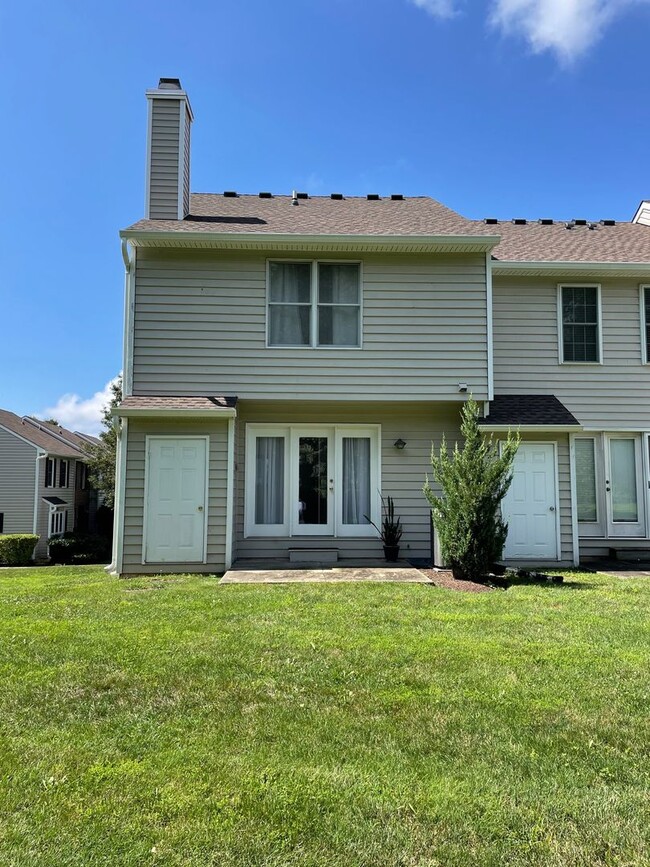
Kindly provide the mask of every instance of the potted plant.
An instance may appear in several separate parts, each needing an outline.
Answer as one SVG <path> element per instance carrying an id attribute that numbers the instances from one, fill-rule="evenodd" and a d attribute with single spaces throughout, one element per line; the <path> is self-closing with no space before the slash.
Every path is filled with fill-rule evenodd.
<path id="1" fill-rule="evenodd" d="M 385 558 L 387 562 L 397 562 L 399 555 L 399 545 L 403 530 L 400 517 L 395 517 L 394 501 L 391 496 L 384 497 L 380 495 L 382 503 L 382 516 L 381 529 L 371 521 L 369 522 L 379 531 L 382 542 Z"/>

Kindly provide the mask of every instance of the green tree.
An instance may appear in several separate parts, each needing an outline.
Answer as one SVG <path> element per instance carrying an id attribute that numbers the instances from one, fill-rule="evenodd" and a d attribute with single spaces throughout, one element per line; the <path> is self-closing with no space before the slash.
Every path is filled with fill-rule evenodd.
<path id="1" fill-rule="evenodd" d="M 99 443 L 85 445 L 88 467 L 88 477 L 92 485 L 103 495 L 105 504 L 110 509 L 114 508 L 117 438 L 117 433 L 113 424 L 112 409 L 122 401 L 122 380 L 121 376 L 111 384 L 111 397 L 103 412 L 102 419 L 104 428 L 99 435 Z"/>
<path id="2" fill-rule="evenodd" d="M 431 508 L 433 522 L 440 541 L 442 557 L 457 577 L 475 581 L 484 581 L 492 565 L 501 558 L 507 535 L 507 526 L 501 518 L 500 505 L 512 482 L 512 466 L 520 441 L 519 433 L 509 433 L 501 447 L 481 431 L 478 424 L 479 406 L 471 397 L 462 408 L 461 432 L 465 441 L 461 449 L 457 442 L 451 454 L 444 437 L 438 455 L 432 447 L 431 462 L 433 477 L 441 489 L 441 497 L 434 492 L 427 476 L 423 490 Z"/>

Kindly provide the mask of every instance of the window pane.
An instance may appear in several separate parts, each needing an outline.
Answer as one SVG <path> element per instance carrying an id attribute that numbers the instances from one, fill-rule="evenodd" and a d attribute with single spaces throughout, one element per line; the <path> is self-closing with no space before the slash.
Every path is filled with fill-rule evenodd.
<path id="1" fill-rule="evenodd" d="M 272 346 L 280 346 L 284 345 L 295 346 L 310 345 L 310 318 L 311 306 L 284 304 L 280 305 L 270 304 L 269 309 L 270 324 L 269 335 L 269 341 Z"/>
<path id="2" fill-rule="evenodd" d="M 645 327 L 646 353 L 646 360 L 650 362 L 650 287 L 645 287 L 644 292 Z"/>
<path id="3" fill-rule="evenodd" d="M 259 525 L 275 525 L 284 523 L 284 437 L 257 437 L 256 442 L 255 512 L 255 523 Z"/>
<path id="4" fill-rule="evenodd" d="M 614 522 L 636 522 L 638 518 L 636 474 L 636 460 L 635 439 L 610 439 L 612 509 Z"/>
<path id="5" fill-rule="evenodd" d="M 595 522 L 597 518 L 596 490 L 595 453 L 595 443 L 593 439 L 576 439 L 575 444 L 575 453 L 577 484 L 577 513 L 579 522 Z"/>
<path id="6" fill-rule="evenodd" d="M 563 360 L 578 362 L 599 362 L 598 324 L 598 290 L 594 287 L 562 287 L 563 346 Z"/>
<path id="7" fill-rule="evenodd" d="M 307 263 L 287 263 L 271 262 L 269 267 L 270 281 L 270 302 L 311 303 L 311 265 Z"/>
<path id="8" fill-rule="evenodd" d="M 360 270 L 358 264 L 342 263 L 320 263 L 319 268 L 319 303 L 336 303 L 359 304 L 359 297 Z"/>
<path id="9" fill-rule="evenodd" d="M 359 346 L 359 308 L 343 306 L 319 306 L 319 345 L 326 346 Z"/>
<path id="10" fill-rule="evenodd" d="M 349 525 L 369 525 L 370 505 L 370 438 L 360 437 L 343 437 L 342 442 L 343 452 L 342 459 L 342 523 Z"/>
<path id="11" fill-rule="evenodd" d="M 328 442 L 327 437 L 299 437 L 299 524 L 322 525 L 327 524 L 328 454 Z"/>

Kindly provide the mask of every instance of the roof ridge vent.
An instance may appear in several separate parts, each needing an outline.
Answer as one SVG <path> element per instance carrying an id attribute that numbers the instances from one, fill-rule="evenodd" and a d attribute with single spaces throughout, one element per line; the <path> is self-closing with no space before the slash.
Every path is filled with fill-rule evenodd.
<path id="1" fill-rule="evenodd" d="M 236 191 L 228 190 L 229 191 L 224 191 L 223 196 L 226 197 L 238 197 L 238 193 Z"/>
<path id="2" fill-rule="evenodd" d="M 404 198 L 403 194 L 391 194 L 390 198 L 391 198 L 392 201 L 402 201 L 405 199 Z"/>
<path id="3" fill-rule="evenodd" d="M 574 225 L 579 226 L 584 226 L 588 225 L 588 221 L 585 219 L 575 219 L 572 221 Z"/>
<path id="4" fill-rule="evenodd" d="M 540 225 L 554 225 L 554 219 L 546 218 L 542 218 L 538 221 Z"/>
<path id="5" fill-rule="evenodd" d="M 379 194 L 373 193 L 369 194 L 367 194 L 367 200 L 372 201 L 376 201 L 380 199 L 380 198 Z"/>
<path id="6" fill-rule="evenodd" d="M 309 197 L 308 193 L 304 192 L 297 192 L 296 197 L 299 199 L 308 199 Z"/>
<path id="7" fill-rule="evenodd" d="M 342 193 L 331 193 L 330 198 L 333 200 L 341 200 L 344 198 Z"/>
<path id="8" fill-rule="evenodd" d="M 608 219 L 603 219 L 602 221 L 601 219 L 601 224 L 608 227 L 615 226 L 616 224 L 616 220 Z"/>
<path id="9" fill-rule="evenodd" d="M 484 222 L 489 225 L 495 225 L 499 222 L 497 218 L 490 217 L 484 219 Z"/>
<path id="10" fill-rule="evenodd" d="M 270 192 L 265 192 L 267 191 L 263 192 L 259 192 L 259 198 L 264 198 L 266 199 L 273 198 L 273 194 Z"/>
<path id="11" fill-rule="evenodd" d="M 520 218 L 516 218 L 511 221 L 515 225 L 526 225 L 528 221 L 526 220 L 528 219 Z"/>

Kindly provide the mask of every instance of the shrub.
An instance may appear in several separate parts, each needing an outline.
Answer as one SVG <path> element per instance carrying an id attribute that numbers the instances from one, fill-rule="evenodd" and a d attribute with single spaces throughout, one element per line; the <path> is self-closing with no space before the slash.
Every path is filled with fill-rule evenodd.
<path id="1" fill-rule="evenodd" d="M 110 558 L 110 542 L 105 537 L 97 535 L 68 532 L 61 536 L 51 537 L 48 541 L 50 559 L 54 564 L 67 565 L 74 563 L 98 563 L 107 562 Z"/>
<path id="2" fill-rule="evenodd" d="M 35 547 L 38 542 L 40 537 L 34 534 L 8 534 L 6 535 L 0 535 L 0 565 L 7 566 L 24 566 L 29 564 L 32 558 Z"/>
<path id="3" fill-rule="evenodd" d="M 451 456 L 444 438 L 438 456 L 432 449 L 431 461 L 434 478 L 442 487 L 442 498 L 435 495 L 426 479 L 424 493 L 430 504 L 433 522 L 439 537 L 443 559 L 457 577 L 479 582 L 484 580 L 493 564 L 501 558 L 508 528 L 501 518 L 500 505 L 512 482 L 512 466 L 520 441 L 519 435 L 508 434 L 500 452 L 491 435 L 485 437 L 478 425 L 479 405 L 471 397 L 462 410 L 461 431 L 465 439 L 461 450 L 457 443 Z"/>

